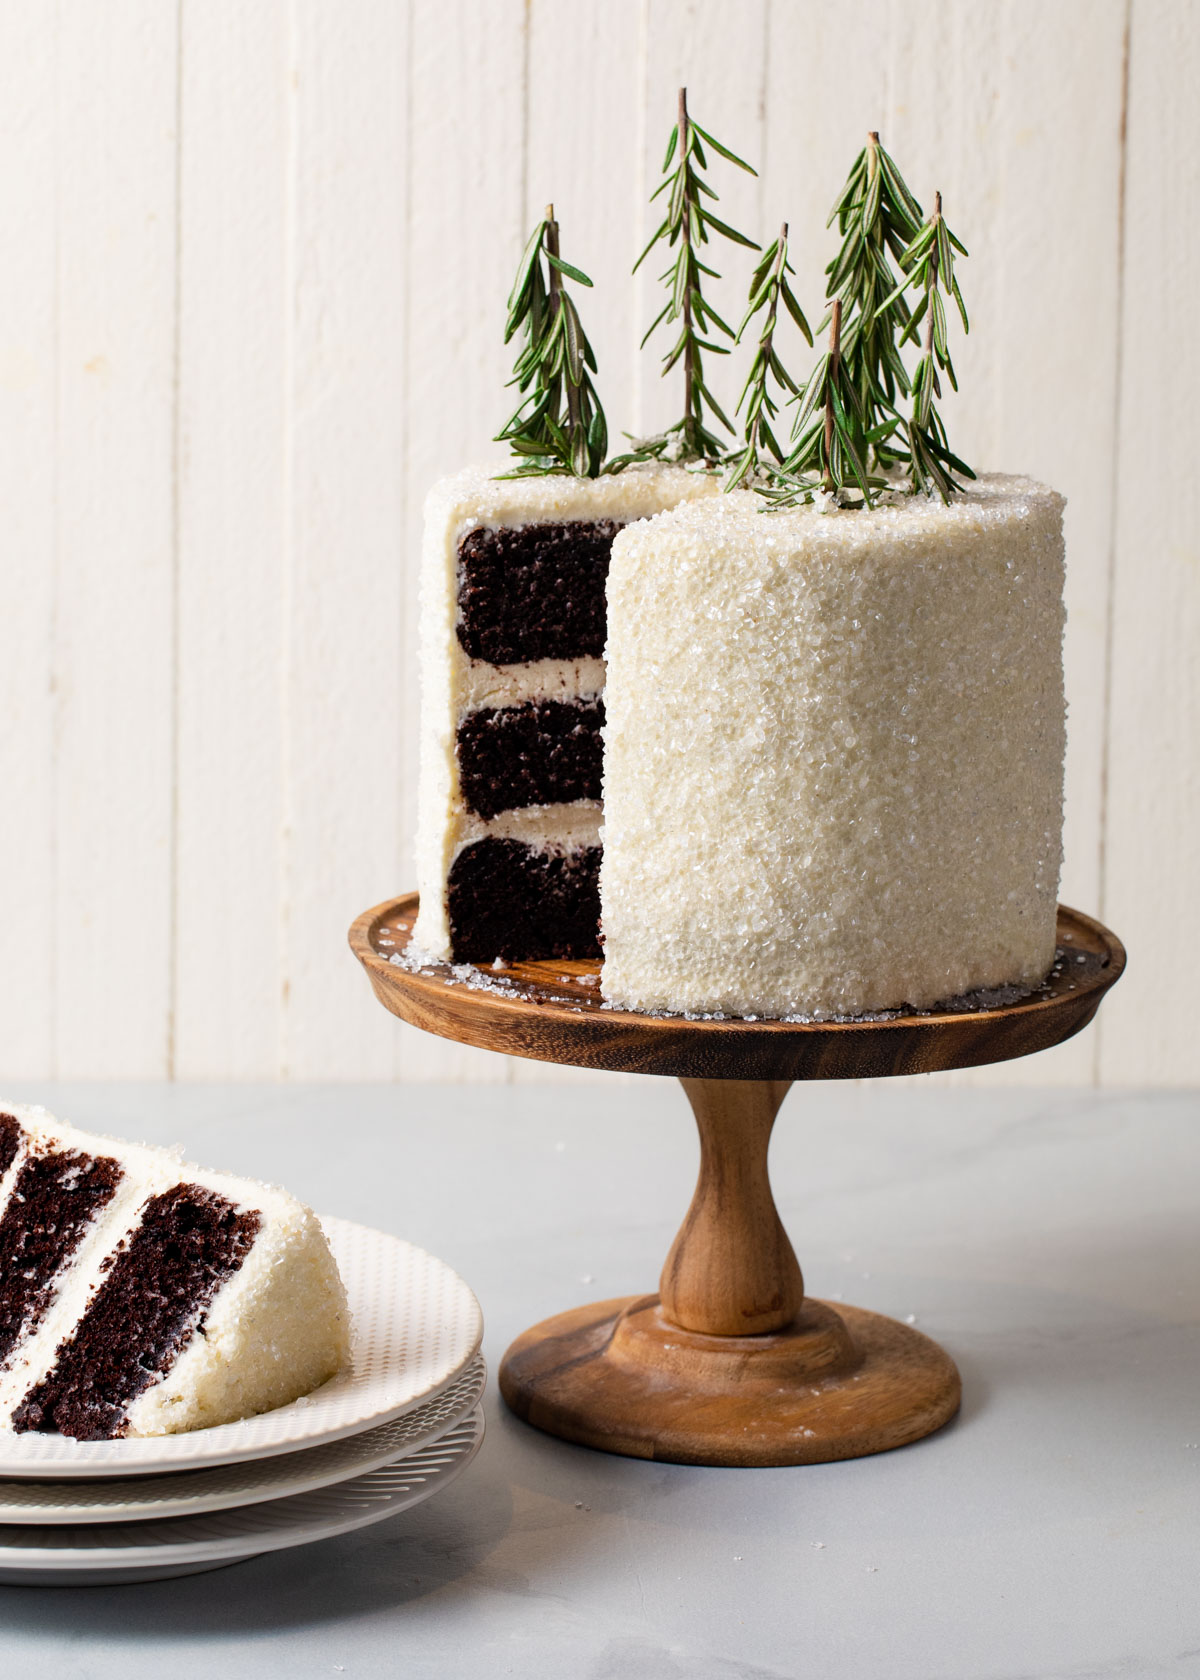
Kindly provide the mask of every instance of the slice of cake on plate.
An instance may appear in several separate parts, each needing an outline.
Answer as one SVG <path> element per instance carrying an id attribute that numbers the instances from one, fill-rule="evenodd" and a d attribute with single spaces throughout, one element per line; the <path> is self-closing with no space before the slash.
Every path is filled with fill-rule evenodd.
<path id="1" fill-rule="evenodd" d="M 349 1354 L 349 1315 L 341 1280 L 316 1216 L 286 1192 L 239 1177 L 192 1167 L 174 1153 L 83 1132 L 34 1107 L 0 1109 L 0 1428 L 56 1431 L 82 1439 L 169 1434 L 228 1422 L 276 1407 L 310 1392 L 339 1371 Z"/>

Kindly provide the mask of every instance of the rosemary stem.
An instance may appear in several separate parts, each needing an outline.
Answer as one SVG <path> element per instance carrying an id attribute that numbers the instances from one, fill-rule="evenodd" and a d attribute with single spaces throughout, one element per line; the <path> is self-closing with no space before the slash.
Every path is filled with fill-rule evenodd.
<path id="1" fill-rule="evenodd" d="M 777 314 L 779 290 L 786 257 L 786 246 L 788 235 L 788 222 L 781 223 L 776 259 L 773 270 L 773 289 L 763 331 L 760 337 L 760 346 L 769 367 Z M 755 416 L 748 442 L 753 452 L 753 460 L 757 464 L 763 410 L 760 406 Z M 764 368 L 763 379 L 765 384 L 768 368 Z"/>
<path id="2" fill-rule="evenodd" d="M 833 387 L 839 371 L 842 305 L 840 297 L 832 300 L 829 340 L 830 360 L 826 383 L 824 423 L 825 461 L 825 476 L 824 487 L 828 492 L 835 488 L 831 462 L 834 428 Z"/>
<path id="3" fill-rule="evenodd" d="M 692 252 L 690 219 L 685 208 L 682 226 L 683 257 L 685 278 L 682 305 L 682 331 L 684 338 L 685 425 L 684 436 L 689 449 L 695 449 L 695 426 L 699 417 L 696 412 L 694 394 L 694 366 L 691 295 L 691 270 Z M 685 87 L 680 87 L 678 97 L 678 153 L 681 169 L 687 169 L 688 112 Z"/>
<path id="4" fill-rule="evenodd" d="M 936 292 L 939 272 L 939 255 L 937 242 L 935 237 L 930 253 L 930 274 L 929 289 L 930 293 Z M 925 332 L 924 349 L 926 356 L 931 356 L 933 350 L 934 328 L 933 310 L 931 301 Z M 941 220 L 942 199 L 940 191 L 935 194 L 933 215 L 931 219 L 935 225 Z"/>
<path id="5" fill-rule="evenodd" d="M 580 396 L 578 388 L 571 378 L 569 368 L 565 374 L 565 382 L 570 436 L 574 438 L 579 419 Z M 552 202 L 546 206 L 546 249 L 554 258 L 559 256 L 559 236 L 558 225 L 554 215 L 554 207 Z M 555 313 L 561 309 L 562 275 L 552 262 L 549 267 L 551 308 Z"/>

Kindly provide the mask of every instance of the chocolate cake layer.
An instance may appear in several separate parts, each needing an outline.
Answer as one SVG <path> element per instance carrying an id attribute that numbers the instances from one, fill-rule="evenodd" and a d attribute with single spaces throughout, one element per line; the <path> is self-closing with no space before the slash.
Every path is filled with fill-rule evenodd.
<path id="1" fill-rule="evenodd" d="M 141 1222 L 125 1248 L 119 1251 L 72 1337 L 60 1347 L 54 1366 L 13 1414 L 17 1431 L 54 1431 L 82 1440 L 108 1439 L 123 1434 L 125 1411 L 130 1401 L 170 1367 L 195 1333 L 202 1334 L 206 1309 L 225 1280 L 241 1266 L 261 1225 L 260 1213 L 243 1211 L 216 1193 L 185 1182 L 149 1200 Z"/>
<path id="2" fill-rule="evenodd" d="M 469 657 L 500 665 L 547 659 L 567 659 L 602 655 L 606 636 L 605 588 L 612 542 L 622 525 L 610 520 L 553 524 L 531 524 L 511 529 L 476 529 L 463 538 L 458 548 L 458 640 Z"/>
<path id="3" fill-rule="evenodd" d="M 22 1128 L 14 1115 L 0 1112 L 0 1177 L 4 1174 L 11 1165 L 20 1146 L 22 1135 Z"/>
<path id="4" fill-rule="evenodd" d="M 18 1339 L 41 1321 L 52 1299 L 54 1277 L 75 1251 L 98 1212 L 108 1203 L 123 1176 L 116 1160 L 69 1151 L 30 1157 L 19 1171 L 0 1226 L 0 1365 L 6 1360 Z"/>
<path id="5" fill-rule="evenodd" d="M 461 794 L 466 805 L 487 820 L 503 811 L 601 797 L 603 700 L 546 701 L 501 708 L 482 708 L 467 715 L 458 726 L 457 741 Z"/>
<path id="6" fill-rule="evenodd" d="M 514 839 L 489 837 L 470 844 L 456 858 L 448 877 L 448 907 L 454 960 L 466 962 L 516 961 L 539 958 L 586 958 L 600 955 L 599 847 L 591 847 L 572 853 L 536 850 Z"/>

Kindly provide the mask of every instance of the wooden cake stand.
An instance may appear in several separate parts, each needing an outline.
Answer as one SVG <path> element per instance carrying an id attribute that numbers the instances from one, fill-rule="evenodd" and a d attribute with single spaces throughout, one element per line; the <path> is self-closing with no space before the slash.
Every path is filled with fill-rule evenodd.
<path id="1" fill-rule="evenodd" d="M 913 1442 L 948 1422 L 960 1404 L 960 1378 L 949 1355 L 920 1332 L 868 1310 L 806 1298 L 799 1266 L 774 1204 L 767 1169 L 768 1144 L 778 1109 L 793 1079 L 884 1077 L 957 1068 L 1024 1056 L 1063 1042 L 1085 1026 L 1125 965 L 1122 943 L 1094 919 L 1060 906 L 1056 969 L 1038 994 L 1001 1008 L 949 1007 L 928 1013 L 818 1024 L 648 1016 L 601 1006 L 598 961 L 519 962 L 500 971 L 402 966 L 418 903 L 414 893 L 368 911 L 355 922 L 349 939 L 380 1001 L 395 1015 L 427 1031 L 497 1052 L 574 1065 L 679 1077 L 700 1128 L 701 1165 L 693 1201 L 664 1265 L 659 1294 L 605 1301 L 564 1312 L 528 1330 L 509 1349 L 499 1371 L 502 1394 L 515 1414 L 548 1433 L 613 1453 L 685 1463 L 737 1466 L 809 1463 L 862 1456 Z"/>

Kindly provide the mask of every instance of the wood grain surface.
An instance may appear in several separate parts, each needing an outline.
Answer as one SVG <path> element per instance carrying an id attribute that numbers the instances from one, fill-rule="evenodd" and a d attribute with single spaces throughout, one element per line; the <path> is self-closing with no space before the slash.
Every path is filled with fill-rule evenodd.
<path id="1" fill-rule="evenodd" d="M 602 1005 L 598 960 L 515 963 L 500 973 L 432 964 L 414 971 L 402 965 L 417 909 L 417 894 L 409 894 L 366 911 L 351 927 L 350 942 L 384 1008 L 423 1030 L 503 1054 L 604 1069 L 698 1078 L 757 1080 L 880 1077 L 964 1067 L 1029 1055 L 1064 1041 L 1089 1024 L 1104 994 L 1124 971 L 1125 951 L 1118 938 L 1091 918 L 1060 905 L 1058 930 L 1060 960 L 1042 991 L 1013 1005 L 993 1009 L 959 1008 L 925 1014 L 899 1012 L 885 1019 L 800 1024 L 773 1020 L 691 1020 L 676 1016 L 638 1014 Z"/>
<path id="2" fill-rule="evenodd" d="M 854 1307 L 810 1301 L 787 1331 L 765 1336 L 703 1337 L 681 1331 L 667 1320 L 655 1295 L 603 1302 L 563 1313 L 525 1332 L 508 1350 L 500 1370 L 500 1389 L 509 1408 L 532 1425 L 564 1439 L 626 1456 L 682 1463 L 741 1467 L 828 1462 L 887 1451 L 925 1436 L 955 1416 L 962 1390 L 955 1364 L 936 1343 L 910 1327 Z"/>
<path id="3" fill-rule="evenodd" d="M 740 1336 L 778 1331 L 793 1321 L 805 1298 L 801 1270 L 774 1203 L 768 1176 L 768 1147 L 777 1112 L 790 1086 L 788 1081 L 682 1080 L 700 1133 L 701 1156 L 698 1182 L 689 1211 L 668 1255 L 659 1284 L 664 1314 L 673 1325 L 709 1335 Z"/>

